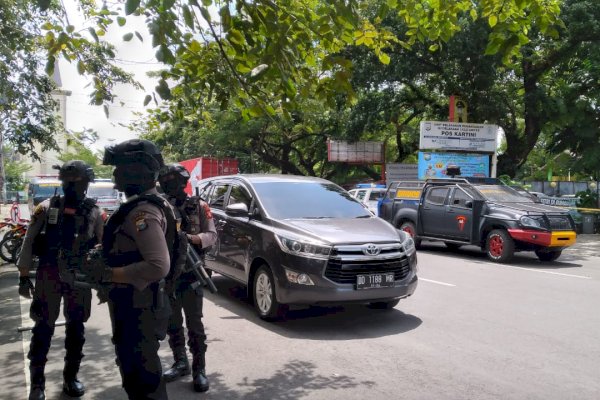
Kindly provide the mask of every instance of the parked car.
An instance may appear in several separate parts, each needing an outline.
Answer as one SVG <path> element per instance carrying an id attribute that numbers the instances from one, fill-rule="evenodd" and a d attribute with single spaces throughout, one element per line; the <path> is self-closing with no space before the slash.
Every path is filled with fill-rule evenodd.
<path id="1" fill-rule="evenodd" d="M 385 196 L 386 190 L 385 185 L 375 187 L 365 187 L 352 189 L 348 191 L 350 195 L 357 199 L 366 205 L 371 212 L 376 216 L 380 215 L 379 214 L 378 206 L 381 199 Z"/>
<path id="2" fill-rule="evenodd" d="M 413 240 L 410 236 L 372 214 L 341 187 L 325 179 L 285 175 L 231 175 L 204 179 L 198 182 L 198 193 L 209 203 L 218 231 L 218 240 L 209 253 L 206 263 L 208 268 L 245 285 L 260 317 L 269 320 L 282 316 L 289 304 L 309 305 L 353 302 L 366 303 L 376 308 L 393 308 L 402 299 L 413 294 L 417 285 L 417 258 Z"/>

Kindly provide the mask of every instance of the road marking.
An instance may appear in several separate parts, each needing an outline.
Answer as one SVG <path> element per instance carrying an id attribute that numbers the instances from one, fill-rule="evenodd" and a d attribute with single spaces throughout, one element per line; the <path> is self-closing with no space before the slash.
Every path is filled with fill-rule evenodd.
<path id="1" fill-rule="evenodd" d="M 585 279 L 592 279 L 591 277 L 571 274 L 562 273 L 543 270 L 513 266 L 507 265 L 498 265 L 498 266 L 524 270 L 555 275 Z"/>
<path id="2" fill-rule="evenodd" d="M 29 365 L 29 361 L 27 356 L 29 349 L 28 349 L 30 342 L 31 334 L 30 330 L 22 332 L 22 342 L 24 365 L 25 387 L 25 393 L 28 394 L 29 392 L 30 380 Z M 31 320 L 28 315 L 24 310 L 29 310 L 30 304 L 30 300 L 25 300 L 22 296 L 18 295 L 19 299 L 21 319 L 21 326 L 26 326 L 31 324 Z"/>
<path id="3" fill-rule="evenodd" d="M 419 277 L 419 281 L 423 281 L 431 283 L 433 283 L 445 286 L 453 287 L 457 286 L 456 285 L 448 283 L 432 280 Z"/>

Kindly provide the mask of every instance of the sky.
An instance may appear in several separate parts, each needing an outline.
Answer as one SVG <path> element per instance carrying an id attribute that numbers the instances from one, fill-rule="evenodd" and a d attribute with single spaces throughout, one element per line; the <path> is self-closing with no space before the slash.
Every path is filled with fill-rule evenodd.
<path id="1" fill-rule="evenodd" d="M 128 72 L 133 73 L 136 80 L 141 83 L 145 90 L 139 90 L 130 85 L 119 85 L 115 91 L 117 98 L 109 108 L 109 119 L 105 114 L 102 106 L 89 105 L 91 87 L 85 87 L 91 81 L 77 73 L 76 65 L 61 59 L 59 65 L 63 89 L 73 93 L 67 99 L 66 113 L 66 129 L 73 131 L 80 131 L 84 129 L 93 129 L 99 134 L 99 140 L 91 146 L 96 149 L 100 149 L 113 142 L 118 142 L 136 137 L 137 134 L 120 125 L 127 125 L 137 119 L 133 112 L 144 112 L 143 101 L 146 95 L 151 93 L 156 85 L 156 79 L 147 77 L 147 72 L 160 69 L 162 65 L 156 60 L 147 28 L 143 17 L 128 16 L 126 26 L 120 27 L 116 24 L 107 32 L 105 38 L 116 47 L 116 64 Z M 65 4 L 71 24 L 78 27 L 83 26 L 84 20 L 79 14 L 73 0 L 66 0 Z M 122 37 L 125 33 L 138 31 L 144 39 L 142 43 L 136 36 L 129 42 L 123 41 Z M 152 101 L 148 107 L 157 106 Z"/>

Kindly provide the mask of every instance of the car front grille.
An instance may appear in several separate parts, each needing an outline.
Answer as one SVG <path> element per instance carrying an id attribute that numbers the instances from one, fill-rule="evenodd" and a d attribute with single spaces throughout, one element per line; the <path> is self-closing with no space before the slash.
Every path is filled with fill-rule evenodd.
<path id="1" fill-rule="evenodd" d="M 550 225 L 550 229 L 554 231 L 555 230 L 571 230 L 573 229 L 570 222 L 569 218 L 566 216 L 556 216 L 548 215 L 547 217 Z"/>
<path id="2" fill-rule="evenodd" d="M 406 278 L 410 272 L 410 266 L 408 258 L 399 244 L 379 244 L 380 253 L 376 255 L 366 255 L 364 250 L 366 245 L 358 245 L 338 246 L 334 247 L 330 258 L 326 267 L 324 276 L 334 282 L 342 284 L 355 284 L 357 275 L 384 273 L 394 273 L 394 277 L 396 281 Z"/>

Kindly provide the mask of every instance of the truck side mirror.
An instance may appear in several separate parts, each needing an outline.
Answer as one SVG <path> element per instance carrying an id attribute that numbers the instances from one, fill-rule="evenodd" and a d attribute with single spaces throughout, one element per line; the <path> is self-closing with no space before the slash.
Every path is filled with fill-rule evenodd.
<path id="1" fill-rule="evenodd" d="M 474 208 L 473 207 L 473 202 L 469 200 L 470 201 L 466 201 L 465 203 L 465 207 L 469 208 L 470 209 Z"/>

